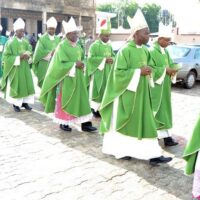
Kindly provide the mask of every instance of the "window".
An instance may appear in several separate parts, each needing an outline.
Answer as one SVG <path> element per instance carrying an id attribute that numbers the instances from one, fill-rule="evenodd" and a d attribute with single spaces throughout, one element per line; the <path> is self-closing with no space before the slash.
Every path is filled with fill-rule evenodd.
<path id="1" fill-rule="evenodd" d="M 194 57 L 196 59 L 200 59 L 200 49 L 196 49 Z"/>
<path id="2" fill-rule="evenodd" d="M 179 46 L 173 45 L 171 45 L 166 48 L 168 49 L 170 56 L 173 58 L 171 59 L 186 57 L 189 53 L 191 49 L 192 48 Z"/>
<path id="3" fill-rule="evenodd" d="M 6 18 L 1 18 L 0 24 L 1 24 L 3 28 L 2 33 L 2 35 L 5 35 L 6 33 L 7 28 L 8 30 L 8 19 Z"/>

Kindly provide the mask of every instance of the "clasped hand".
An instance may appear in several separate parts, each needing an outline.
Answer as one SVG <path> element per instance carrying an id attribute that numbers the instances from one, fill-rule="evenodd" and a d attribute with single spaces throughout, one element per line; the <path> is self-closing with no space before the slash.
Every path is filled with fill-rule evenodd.
<path id="1" fill-rule="evenodd" d="M 77 61 L 76 63 L 76 67 L 82 69 L 84 68 L 84 63 L 81 61 Z"/>
<path id="2" fill-rule="evenodd" d="M 141 75 L 146 76 L 146 75 L 150 75 L 152 71 L 152 69 L 148 66 L 143 66 L 141 69 Z"/>
<path id="3" fill-rule="evenodd" d="M 168 67 L 166 68 L 166 72 L 169 76 L 173 76 L 177 73 L 177 69 L 173 69 Z"/>
<path id="4" fill-rule="evenodd" d="M 22 54 L 20 56 L 21 61 L 22 60 L 28 60 L 30 57 L 30 55 L 26 53 Z"/>
<path id="5" fill-rule="evenodd" d="M 113 64 L 113 60 L 112 57 L 107 57 L 106 59 L 106 63 L 109 64 Z"/>

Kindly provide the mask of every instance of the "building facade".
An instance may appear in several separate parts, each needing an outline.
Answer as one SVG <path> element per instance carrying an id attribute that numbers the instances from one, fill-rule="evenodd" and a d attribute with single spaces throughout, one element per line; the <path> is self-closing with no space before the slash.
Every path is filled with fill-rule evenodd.
<path id="1" fill-rule="evenodd" d="M 95 0 L 47 0 L 0 0 L 0 15 L 1 23 L 3 27 L 3 34 L 5 34 L 5 30 L 12 31 L 13 27 L 13 22 L 19 17 L 23 18 L 26 23 L 26 30 L 29 34 L 36 33 L 34 34 L 44 33 L 46 30 L 46 20 L 52 16 L 56 18 L 58 22 L 58 26 L 56 32 L 58 33 L 62 31 L 62 20 L 68 21 L 71 15 L 75 18 L 77 25 L 82 26 L 84 32 L 88 35 L 94 35 L 95 33 L 96 22 L 95 19 L 95 13 L 96 5 Z"/>

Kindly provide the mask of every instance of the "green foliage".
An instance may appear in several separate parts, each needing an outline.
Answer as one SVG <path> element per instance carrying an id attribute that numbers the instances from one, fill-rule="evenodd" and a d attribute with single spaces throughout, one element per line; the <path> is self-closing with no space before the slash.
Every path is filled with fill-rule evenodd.
<path id="1" fill-rule="evenodd" d="M 96 8 L 97 11 L 107 12 L 114 13 L 115 11 L 115 7 L 114 9 L 113 4 L 108 3 L 106 4 L 101 5 Z"/>
<path id="2" fill-rule="evenodd" d="M 158 32 L 159 16 L 159 12 L 160 14 L 161 7 L 155 4 L 145 4 L 143 8 L 142 9 L 143 14 L 144 12 L 145 19 L 146 19 L 149 26 L 150 32 Z"/>
<path id="3" fill-rule="evenodd" d="M 121 17 L 122 19 L 122 23 L 120 23 L 123 27 L 124 28 L 128 28 L 126 29 L 130 28 L 130 27 L 127 20 L 127 16 L 130 16 L 132 18 L 135 14 L 137 10 L 139 7 L 137 3 L 133 2 L 131 3 L 127 3 L 120 8 L 123 10 Z"/>

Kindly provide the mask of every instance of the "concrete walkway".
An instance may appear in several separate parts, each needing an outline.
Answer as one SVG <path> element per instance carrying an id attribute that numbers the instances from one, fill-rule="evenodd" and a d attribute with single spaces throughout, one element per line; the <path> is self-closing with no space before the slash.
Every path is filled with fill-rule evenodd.
<path id="1" fill-rule="evenodd" d="M 104 155 L 101 151 L 102 139 L 98 133 L 92 134 L 74 130 L 70 133 L 63 132 L 59 129 L 57 124 L 53 123 L 51 118 L 42 112 L 42 107 L 38 101 L 35 103 L 33 111 L 29 112 L 24 110 L 20 113 L 13 112 L 12 107 L 4 100 L 0 98 L 0 200 L 105 200 L 176 200 L 191 200 L 192 177 L 186 177 L 183 172 L 185 164 L 181 157 L 187 139 L 191 133 L 195 122 L 200 111 L 200 83 L 194 89 L 189 92 L 180 88 L 173 88 L 174 127 L 172 132 L 181 145 L 174 147 L 164 149 L 164 155 L 174 157 L 173 161 L 168 164 L 157 167 L 150 166 L 147 161 L 142 161 L 134 159 L 130 161 L 118 160 L 111 156 Z M 99 121 L 94 118 L 93 123 L 99 127 Z"/>

